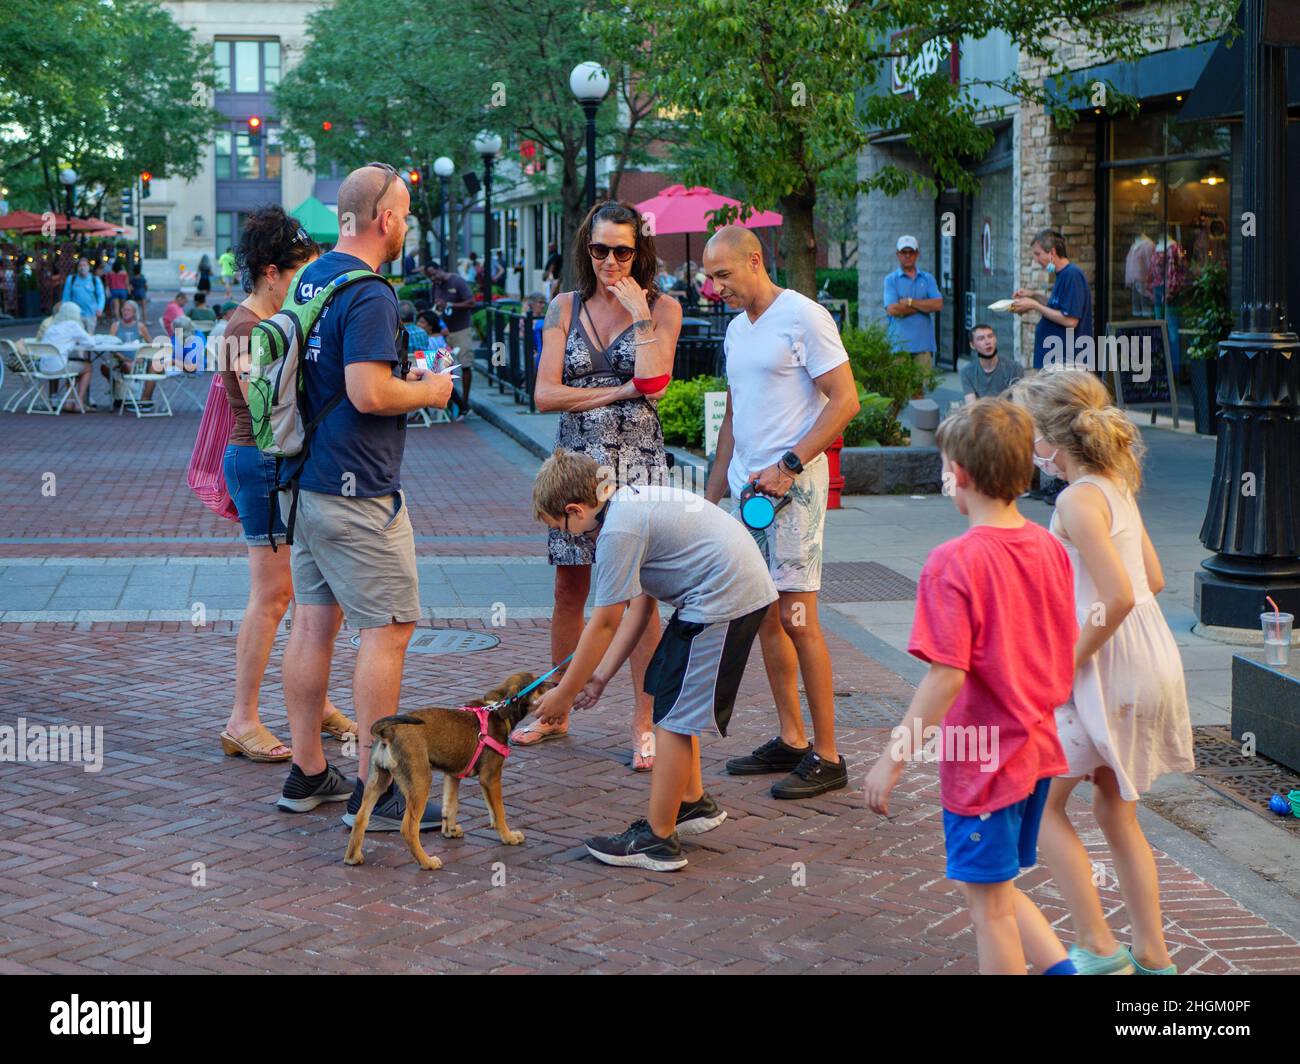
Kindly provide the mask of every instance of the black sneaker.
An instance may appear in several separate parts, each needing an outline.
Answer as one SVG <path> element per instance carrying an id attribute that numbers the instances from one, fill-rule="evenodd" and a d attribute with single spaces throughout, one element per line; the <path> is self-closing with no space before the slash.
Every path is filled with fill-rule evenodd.
<path id="1" fill-rule="evenodd" d="M 284 784 L 281 796 L 276 804 L 280 809 L 291 812 L 307 812 L 325 802 L 346 800 L 354 791 L 342 772 L 327 763 L 327 768 L 320 778 L 314 781 L 303 773 L 296 764 L 292 764 L 289 775 Z"/>
<path id="2" fill-rule="evenodd" d="M 693 835 L 705 833 L 717 827 L 727 818 L 728 814 L 720 808 L 706 791 L 699 800 L 689 803 L 683 803 L 680 807 L 675 826 L 680 835 Z"/>
<path id="3" fill-rule="evenodd" d="M 597 837 L 587 840 L 585 844 L 589 854 L 604 863 L 619 866 L 629 866 L 664 872 L 677 870 L 689 863 L 682 853 L 680 842 L 676 830 L 669 838 L 660 838 L 654 834 L 646 820 L 640 818 L 621 834 L 609 837 Z"/>
<path id="4" fill-rule="evenodd" d="M 796 799 L 816 796 L 848 785 L 847 763 L 841 754 L 838 764 L 833 765 L 826 762 L 810 748 L 801 761 L 786 778 L 772 785 L 771 794 L 776 799 Z"/>
<path id="5" fill-rule="evenodd" d="M 728 773 L 734 775 L 745 775 L 789 772 L 796 768 L 812 747 L 796 748 L 788 745 L 779 736 L 763 744 L 748 755 L 729 760 L 725 766 Z"/>
<path id="6" fill-rule="evenodd" d="M 388 789 L 381 795 L 373 809 L 367 824 L 367 832 L 399 832 L 406 811 L 405 798 L 391 782 Z M 365 784 L 358 778 L 354 789 L 350 791 L 346 811 L 342 819 L 345 825 L 351 828 L 359 811 Z M 422 832 L 441 828 L 442 812 L 440 804 L 430 799 L 427 803 L 418 829 Z"/>

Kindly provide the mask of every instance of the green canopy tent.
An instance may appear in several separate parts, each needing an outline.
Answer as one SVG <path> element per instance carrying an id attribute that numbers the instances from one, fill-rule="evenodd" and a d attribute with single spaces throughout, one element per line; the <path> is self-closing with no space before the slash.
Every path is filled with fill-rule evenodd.
<path id="1" fill-rule="evenodd" d="M 319 243 L 332 245 L 339 240 L 339 227 L 337 215 L 315 196 L 310 196 L 290 213 L 297 219 L 312 238 Z"/>

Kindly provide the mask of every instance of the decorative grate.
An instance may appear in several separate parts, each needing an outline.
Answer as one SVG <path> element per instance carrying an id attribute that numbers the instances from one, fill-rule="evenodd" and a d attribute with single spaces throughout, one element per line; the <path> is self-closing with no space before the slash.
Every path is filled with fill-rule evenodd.
<path id="1" fill-rule="evenodd" d="M 1196 767 L 1192 774 L 1215 791 L 1260 815 L 1293 831 L 1300 832 L 1300 819 L 1290 815 L 1281 817 L 1267 809 L 1270 798 L 1274 793 L 1286 797 L 1292 790 L 1300 790 L 1300 774 L 1261 755 L 1247 756 L 1242 753 L 1240 740 L 1234 739 L 1226 726 L 1200 726 L 1193 729 Z"/>
<path id="2" fill-rule="evenodd" d="M 914 599 L 918 588 L 915 582 L 876 562 L 830 562 L 823 565 L 820 597 L 827 602 L 868 602 L 901 601 Z"/>
<path id="3" fill-rule="evenodd" d="M 500 643 L 499 637 L 482 632 L 459 629 L 416 628 L 408 645 L 408 652 L 439 655 L 461 655 L 486 650 L 496 646 Z M 359 633 L 350 638 L 351 646 L 360 647 Z"/>

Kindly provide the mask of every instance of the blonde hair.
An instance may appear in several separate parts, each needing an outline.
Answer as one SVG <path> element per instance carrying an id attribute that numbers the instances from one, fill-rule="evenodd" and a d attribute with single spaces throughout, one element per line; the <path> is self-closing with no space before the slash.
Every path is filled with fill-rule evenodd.
<path id="1" fill-rule="evenodd" d="M 985 496 L 1006 501 L 1015 500 L 1029 488 L 1033 471 L 1033 424 L 1027 412 L 1005 399 L 989 397 L 959 408 L 942 422 L 936 433 L 936 441 L 943 455 L 966 470 L 976 491 Z"/>
<path id="2" fill-rule="evenodd" d="M 1012 399 L 1027 409 L 1045 440 L 1063 449 L 1086 472 L 1120 477 L 1135 495 L 1140 488 L 1142 477 L 1141 462 L 1146 449 L 1138 429 L 1125 413 L 1113 405 L 1109 391 L 1097 376 L 1086 370 L 1062 369 L 1042 372 L 1016 382 L 1012 389 Z"/>
<path id="3" fill-rule="evenodd" d="M 597 490 L 600 479 L 600 468 L 596 461 L 587 455 L 558 448 L 543 463 L 535 478 L 533 493 L 534 520 L 541 520 L 545 517 L 561 518 L 568 504 L 577 503 L 589 506 L 597 506 Z"/>

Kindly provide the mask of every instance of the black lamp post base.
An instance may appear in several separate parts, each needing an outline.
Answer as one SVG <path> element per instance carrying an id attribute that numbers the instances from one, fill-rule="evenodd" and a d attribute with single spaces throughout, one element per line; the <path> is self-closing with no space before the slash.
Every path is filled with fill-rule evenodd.
<path id="1" fill-rule="evenodd" d="M 1277 579 L 1249 582 L 1238 579 L 1228 579 L 1202 568 L 1194 576 L 1194 610 L 1200 624 L 1260 631 L 1260 614 L 1272 610 L 1265 597 L 1270 595 L 1281 611 L 1300 616 L 1300 579 Z"/>

